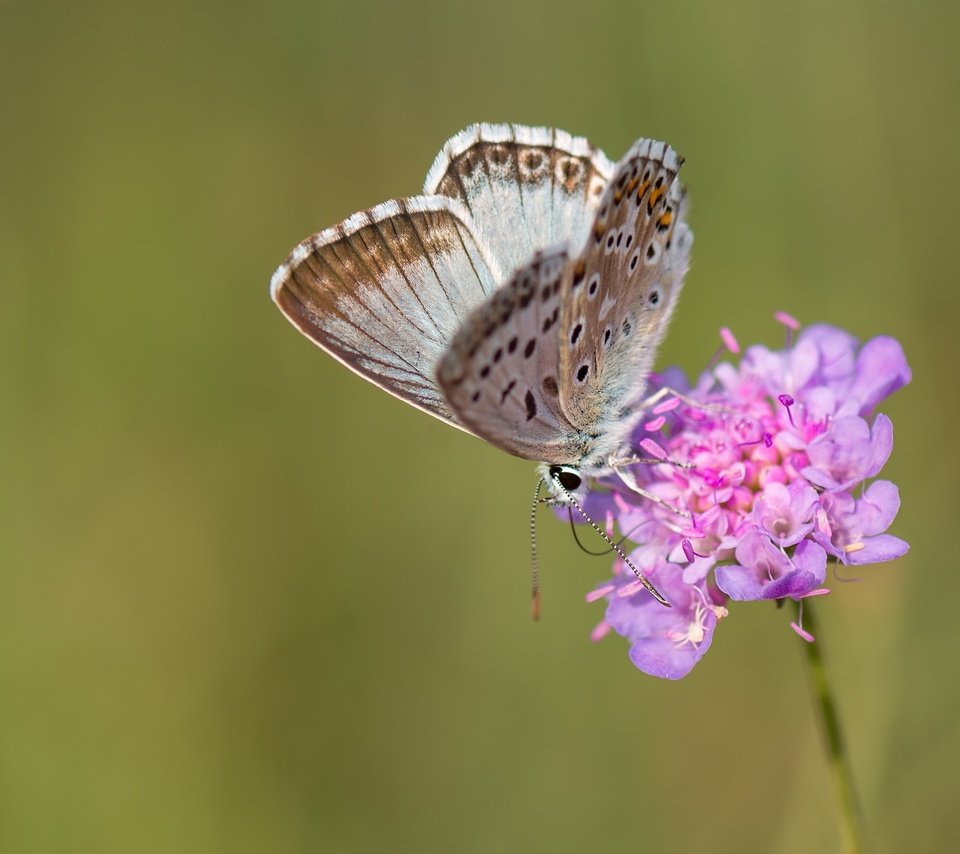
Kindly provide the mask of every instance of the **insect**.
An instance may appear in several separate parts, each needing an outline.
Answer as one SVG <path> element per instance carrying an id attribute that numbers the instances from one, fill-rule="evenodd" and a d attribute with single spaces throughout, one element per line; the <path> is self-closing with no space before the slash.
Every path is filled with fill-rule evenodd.
<path id="1" fill-rule="evenodd" d="M 684 193 L 676 177 L 683 160 L 667 143 L 640 138 L 616 165 L 585 139 L 559 130 L 515 125 L 476 124 L 458 133 L 446 143 L 429 170 L 421 196 L 390 200 L 300 242 L 271 278 L 271 296 L 287 318 L 308 338 L 353 371 L 415 407 L 515 455 L 541 463 L 535 505 L 544 482 L 554 499 L 571 503 L 587 518 L 576 499 L 586 479 L 615 473 L 637 488 L 628 468 L 638 460 L 628 440 L 644 409 L 645 380 L 680 294 L 693 237 L 684 220 Z M 596 525 L 658 601 L 669 604 Z"/>

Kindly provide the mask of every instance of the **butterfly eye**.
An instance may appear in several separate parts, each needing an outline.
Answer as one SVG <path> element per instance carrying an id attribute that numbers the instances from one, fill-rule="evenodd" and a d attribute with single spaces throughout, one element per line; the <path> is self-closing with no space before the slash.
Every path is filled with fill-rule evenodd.
<path id="1" fill-rule="evenodd" d="M 578 489 L 582 483 L 582 479 L 578 471 L 572 467 L 566 466 L 554 465 L 549 468 L 549 473 L 552 478 L 559 481 L 564 488 L 569 491 L 574 491 Z"/>

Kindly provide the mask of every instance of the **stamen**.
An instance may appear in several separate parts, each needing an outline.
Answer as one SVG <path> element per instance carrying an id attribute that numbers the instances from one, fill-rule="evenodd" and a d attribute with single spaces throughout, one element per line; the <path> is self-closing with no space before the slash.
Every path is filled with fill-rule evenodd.
<path id="1" fill-rule="evenodd" d="M 803 611 L 803 601 L 801 598 L 798 604 L 798 618 L 797 622 L 791 622 L 790 627 L 805 641 L 809 643 L 813 643 L 815 639 L 813 635 L 803 629 L 802 625 Z"/>
<path id="2" fill-rule="evenodd" d="M 786 349 L 789 350 L 792 345 L 792 341 L 793 333 L 800 329 L 800 323 L 793 317 L 785 312 L 779 311 L 774 314 L 774 319 L 786 327 Z"/>
<path id="3" fill-rule="evenodd" d="M 865 549 L 865 543 L 861 542 L 856 542 L 854 543 L 850 543 L 842 547 L 843 551 L 848 554 L 856 552 Z"/>
<path id="4" fill-rule="evenodd" d="M 750 446 L 762 443 L 768 448 L 772 447 L 773 443 L 773 438 L 772 434 L 765 431 L 760 439 L 753 441 L 737 443 L 734 447 L 743 447 Z"/>
<path id="5" fill-rule="evenodd" d="M 719 333 L 722 343 L 721 347 L 714 353 L 706 367 L 705 371 L 708 373 L 713 370 L 719 360 L 727 351 L 735 355 L 740 353 L 739 343 L 729 328 L 721 327 Z"/>
<path id="6" fill-rule="evenodd" d="M 586 602 L 591 603 L 597 601 L 606 597 L 615 591 L 615 585 L 611 584 L 608 584 L 589 592 L 586 596 Z"/>
<path id="7" fill-rule="evenodd" d="M 778 401 L 786 408 L 791 426 L 796 427 L 792 414 L 791 408 L 795 403 L 794 398 L 788 394 L 783 393 L 778 396 Z"/>
<path id="8" fill-rule="evenodd" d="M 681 542 L 681 547 L 688 562 L 693 563 L 696 557 L 705 558 L 710 557 L 707 555 L 701 554 L 695 551 L 690 540 L 691 539 L 684 538 Z"/>
<path id="9" fill-rule="evenodd" d="M 729 614 L 729 610 L 725 607 L 721 605 L 707 604 L 707 606 L 716 616 L 718 620 L 726 618 Z"/>
<path id="10" fill-rule="evenodd" d="M 741 351 L 740 346 L 736 338 L 730 329 L 726 327 L 721 327 L 719 333 L 726 349 L 735 355 L 739 355 Z"/>
<path id="11" fill-rule="evenodd" d="M 612 626 L 605 621 L 601 621 L 591 632 L 590 637 L 591 641 L 597 642 L 607 635 L 612 630 Z"/>
<path id="12" fill-rule="evenodd" d="M 651 410 L 653 414 L 658 415 L 669 412 L 677 408 L 681 403 L 680 399 L 676 397 L 671 397 L 657 405 Z"/>
<path id="13" fill-rule="evenodd" d="M 648 432 L 656 432 L 660 430 L 666 421 L 665 417 L 661 415 L 644 424 L 643 427 Z"/>
<path id="14" fill-rule="evenodd" d="M 657 443 L 653 440 L 649 438 L 645 438 L 639 442 L 639 446 L 653 457 L 660 460 L 666 460 L 668 456 L 666 451 Z"/>
<path id="15" fill-rule="evenodd" d="M 800 325 L 799 321 L 789 314 L 782 311 L 777 311 L 774 315 L 774 319 L 792 331 L 797 331 L 800 329 Z"/>
<path id="16" fill-rule="evenodd" d="M 628 598 L 640 592 L 644 588 L 639 580 L 633 580 L 617 590 L 615 595 L 619 598 Z"/>

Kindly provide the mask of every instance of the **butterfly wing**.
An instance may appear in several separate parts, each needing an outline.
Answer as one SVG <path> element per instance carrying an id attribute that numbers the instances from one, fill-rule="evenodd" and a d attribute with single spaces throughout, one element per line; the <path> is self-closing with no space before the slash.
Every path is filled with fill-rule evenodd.
<path id="1" fill-rule="evenodd" d="M 590 452 L 595 461 L 617 451 L 630 432 L 639 414 L 632 407 L 642 399 L 646 377 L 675 307 L 688 265 L 692 234 L 683 219 L 683 190 L 675 178 L 683 160 L 667 144 L 646 139 L 638 141 L 619 163 L 605 191 L 587 245 L 564 279 L 560 325 L 560 402 L 566 416 L 577 429 L 599 437 Z"/>
<path id="2" fill-rule="evenodd" d="M 524 458 L 552 463 L 567 463 L 580 458 L 577 433 L 562 411 L 559 395 L 559 340 L 557 332 L 561 310 L 562 276 L 570 261 L 564 246 L 537 253 L 490 298 L 468 316 L 438 365 L 438 382 L 458 419 L 477 435 L 505 451 Z"/>
<path id="3" fill-rule="evenodd" d="M 469 127 L 447 141 L 425 179 L 424 194 L 442 194 L 465 204 L 484 244 L 488 246 L 507 275 L 530 260 L 534 252 L 566 241 L 575 254 L 585 242 L 606 184 L 614 168 L 606 155 L 586 140 L 559 130 L 504 124 L 478 124 Z"/>
<path id="4" fill-rule="evenodd" d="M 271 294 L 281 311 L 304 335 L 354 371 L 394 395 L 440 419 L 461 427 L 435 382 L 435 366 L 466 315 L 493 292 L 503 273 L 477 237 L 468 213 L 458 201 L 436 196 L 391 201 L 359 214 L 300 243 L 271 279 Z"/>

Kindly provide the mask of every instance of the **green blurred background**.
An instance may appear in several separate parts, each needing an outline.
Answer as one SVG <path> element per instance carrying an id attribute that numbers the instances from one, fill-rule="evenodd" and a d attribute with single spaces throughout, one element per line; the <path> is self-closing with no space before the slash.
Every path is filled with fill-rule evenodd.
<path id="1" fill-rule="evenodd" d="M 884 2 L 742 3 L 531 2 L 441 3 L 0 2 L 0 478 L 0 849 L 5 852 L 820 851 L 839 845 L 829 784 L 793 635 L 773 606 L 734 605 L 709 654 L 688 679 L 673 685 L 636 672 L 621 640 L 587 641 L 602 608 L 582 600 L 611 564 L 580 553 L 562 524 L 543 516 L 544 620 L 529 621 L 527 514 L 533 468 L 420 414 L 357 379 L 300 337 L 267 300 L 268 277 L 301 237 L 392 196 L 416 193 L 441 143 L 464 125 L 482 120 L 554 125 L 587 136 L 616 159 L 638 135 L 665 137 L 684 154 L 696 241 L 693 272 L 661 361 L 699 371 L 715 349 L 718 325 L 731 325 L 742 342 L 782 342 L 774 310 L 902 339 L 916 380 L 883 407 L 897 425 L 897 448 L 885 473 L 900 485 L 905 505 L 893 530 L 914 546 L 897 565 L 874 567 L 818 604 L 870 834 L 880 851 L 946 851 L 960 840 L 956 769 L 960 753 L 956 563 L 943 543 L 957 516 L 957 235 L 960 12 L 956 4 Z"/>

